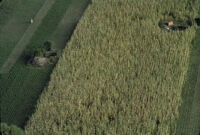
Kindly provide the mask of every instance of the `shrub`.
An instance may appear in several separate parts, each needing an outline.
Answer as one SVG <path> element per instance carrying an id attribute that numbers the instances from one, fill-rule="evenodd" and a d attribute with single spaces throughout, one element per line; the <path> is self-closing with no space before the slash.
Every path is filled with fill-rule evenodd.
<path id="1" fill-rule="evenodd" d="M 34 50 L 34 57 L 37 56 L 43 57 L 45 52 L 47 51 L 43 48 L 38 48 Z"/>
<path id="2" fill-rule="evenodd" d="M 52 41 L 46 41 L 44 44 L 44 49 L 45 47 L 46 51 L 51 51 L 54 46 L 54 42 Z"/>
<path id="3" fill-rule="evenodd" d="M 49 51 L 51 51 L 53 49 L 54 43 L 53 41 L 46 41 L 42 47 L 38 47 L 33 49 L 27 49 L 29 50 L 25 51 L 24 56 L 26 62 L 35 57 L 35 56 L 40 57 L 44 57 L 46 52 Z"/>
<path id="4" fill-rule="evenodd" d="M 14 125 L 10 125 L 10 126 L 5 123 L 1 123 L 1 127 L 0 134 L 3 135 L 24 135 L 24 131 L 20 128 Z"/>
<path id="5" fill-rule="evenodd" d="M 52 41 L 46 41 L 44 44 L 44 46 L 36 48 L 32 51 L 34 53 L 30 53 L 32 57 L 33 55 L 33 57 L 38 56 L 43 57 L 45 53 L 45 52 L 50 51 L 51 51 L 54 45 L 54 42 Z"/>
<path id="6" fill-rule="evenodd" d="M 50 56 L 49 61 L 51 63 L 55 63 L 57 59 L 55 56 Z"/>

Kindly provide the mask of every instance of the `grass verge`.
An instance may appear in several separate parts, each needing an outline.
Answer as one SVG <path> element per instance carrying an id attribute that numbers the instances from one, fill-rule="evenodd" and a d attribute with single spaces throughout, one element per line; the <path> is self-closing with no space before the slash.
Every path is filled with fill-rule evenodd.
<path id="1" fill-rule="evenodd" d="M 190 50 L 190 61 L 188 70 L 184 85 L 183 84 L 182 97 L 183 103 L 179 110 L 180 114 L 180 118 L 178 122 L 177 135 L 198 135 L 200 132 L 200 123 L 196 122 L 195 121 L 195 120 L 200 121 L 199 116 L 198 114 L 195 114 L 191 111 L 194 109 L 198 110 L 199 106 L 197 103 L 198 103 L 198 101 L 194 101 L 194 97 L 196 96 L 200 97 L 194 93 L 198 93 L 198 88 L 195 89 L 197 81 L 198 75 L 198 71 L 200 64 L 200 29 L 198 28 L 196 32 L 196 35 L 192 43 Z M 196 106 L 193 107 L 193 103 L 195 105 L 196 103 Z"/>

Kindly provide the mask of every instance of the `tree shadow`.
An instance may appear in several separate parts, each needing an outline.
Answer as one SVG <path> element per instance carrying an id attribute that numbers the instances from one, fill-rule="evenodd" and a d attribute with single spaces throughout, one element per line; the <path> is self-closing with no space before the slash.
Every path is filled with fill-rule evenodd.
<path id="1" fill-rule="evenodd" d="M 195 18 L 195 21 L 198 26 L 200 26 L 200 18 Z"/>

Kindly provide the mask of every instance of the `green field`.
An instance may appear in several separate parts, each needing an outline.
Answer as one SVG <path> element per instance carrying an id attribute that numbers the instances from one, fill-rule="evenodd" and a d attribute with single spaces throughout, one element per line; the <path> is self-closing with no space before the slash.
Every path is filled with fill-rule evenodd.
<path id="1" fill-rule="evenodd" d="M 45 0 L 33 0 L 35 1 L 29 0 L 6 0 L 2 6 L 0 8 L 0 44 L 1 42 L 0 49 L 0 69 L 4 63 L 7 59 L 10 54 L 17 43 L 23 35 L 26 30 L 30 24 L 29 22 L 30 18 L 32 18 L 36 15 L 38 11 L 41 7 L 44 4 Z"/>
<path id="2" fill-rule="evenodd" d="M 16 54 L 20 56 L 9 72 L 10 73 L 0 74 L 0 95 L 1 103 L 0 107 L 1 115 L 1 121 L 10 124 L 14 124 L 23 128 L 30 115 L 33 113 L 36 102 L 44 87 L 47 83 L 49 79 L 49 76 L 54 66 L 55 65 L 51 65 L 43 68 L 38 68 L 28 67 L 25 65 L 26 55 L 30 52 L 35 48 L 42 46 L 45 41 L 50 40 L 54 41 L 53 36 L 61 36 L 58 41 L 56 41 L 55 48 L 60 49 L 64 48 L 64 47 L 81 15 L 88 3 L 87 0 L 82 1 L 78 0 L 60 0 L 55 2 L 42 20 L 36 20 L 41 22 L 39 26 L 34 33 L 26 33 L 29 34 L 33 34 L 21 55 Z M 9 56 L 16 46 L 19 41 L 27 31 L 31 27 L 29 22 L 31 18 L 35 17 L 35 16 L 42 7 L 44 3 L 48 1 L 42 0 L 16 0 L 12 1 L 6 0 L 0 9 L 0 21 L 1 19 L 0 28 L 0 66 L 2 67 L 3 63 L 5 63 Z M 68 14 L 68 18 L 65 17 L 68 9 L 78 4 L 75 10 L 79 11 L 75 13 Z M 64 20 L 67 19 L 72 22 L 66 26 L 69 27 L 65 27 L 59 24 Z M 61 33 L 61 35 L 54 35 L 56 31 Z M 72 20 L 74 16 L 77 20 Z M 62 28 L 62 31 L 57 30 Z M 39 22 L 34 22 L 33 24 Z"/>
<path id="3" fill-rule="evenodd" d="M 196 31 L 196 35 L 192 43 L 192 45 L 190 49 L 191 53 L 190 54 L 190 60 L 189 67 L 187 72 L 187 76 L 185 80 L 185 82 L 183 86 L 182 97 L 183 103 L 181 107 L 180 108 L 180 118 L 178 122 L 178 124 L 177 135 L 181 134 L 182 135 L 198 135 L 200 132 L 200 106 L 199 102 L 200 100 L 199 96 L 200 88 L 197 84 L 198 72 L 200 73 L 199 69 L 200 67 L 200 29 L 199 27 Z M 194 100 L 195 96 L 198 99 Z"/>
<path id="4" fill-rule="evenodd" d="M 197 14 L 199 0 L 190 0 L 176 1 L 172 0 L 164 1 L 150 0 L 152 1 L 140 0 L 141 1 L 133 0 L 93 0 L 78 25 L 71 39 L 67 45 L 51 76 L 49 84 L 41 95 L 37 103 L 36 111 L 28 122 L 25 128 L 26 134 L 30 135 L 41 134 L 57 134 L 61 135 L 68 134 L 105 134 L 156 135 L 174 135 L 183 132 L 187 135 L 191 130 L 195 135 L 199 129 L 189 130 L 185 132 L 190 125 L 184 118 L 190 118 L 187 113 L 183 114 L 186 110 L 190 110 L 193 100 L 197 75 L 197 68 L 199 64 L 199 44 L 194 42 L 198 37 L 197 27 L 193 21 Z M 168 32 L 161 30 L 158 24 L 160 20 L 169 18 L 174 16 L 179 20 L 191 20 L 194 25 L 183 31 L 178 31 Z M 199 125 L 194 125 L 195 128 Z"/>

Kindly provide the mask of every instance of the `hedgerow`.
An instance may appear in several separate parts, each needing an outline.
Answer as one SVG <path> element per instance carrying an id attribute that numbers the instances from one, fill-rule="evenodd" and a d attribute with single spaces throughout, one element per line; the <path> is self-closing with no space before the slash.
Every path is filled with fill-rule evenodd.
<path id="1" fill-rule="evenodd" d="M 173 135 L 176 131 L 176 121 L 179 117 L 178 109 L 181 104 L 181 93 L 189 62 L 191 42 L 195 35 L 195 24 L 184 31 L 165 32 L 158 25 L 159 21 L 173 16 L 177 19 L 182 20 L 192 20 L 195 16 L 198 0 L 193 0 L 190 5 L 190 0 L 177 1 L 171 0 L 153 0 L 149 1 L 145 0 L 93 0 L 80 21 L 52 74 L 49 85 L 42 94 L 36 107 L 36 111 L 31 118 L 25 129 L 27 135 L 44 134 L 62 135 L 67 134 L 109 134 L 152 135 L 156 134 L 167 135 Z"/>

